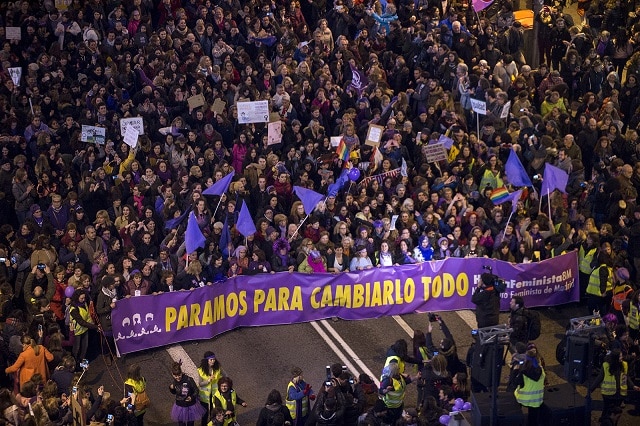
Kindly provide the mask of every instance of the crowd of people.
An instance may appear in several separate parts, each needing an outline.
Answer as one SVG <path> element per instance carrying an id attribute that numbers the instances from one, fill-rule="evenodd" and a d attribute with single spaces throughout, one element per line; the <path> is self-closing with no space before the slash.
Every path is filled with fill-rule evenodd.
<path id="1" fill-rule="evenodd" d="M 577 23 L 556 4 L 536 9 L 534 30 L 526 30 L 515 18 L 511 1 L 499 0 L 477 14 L 467 2 L 311 0 L 295 1 L 132 0 L 4 1 L 0 6 L 0 218 L 0 308 L 3 321 L 2 358 L 9 374 L 22 367 L 15 379 L 6 375 L 0 397 L 5 421 L 18 425 L 18 416 L 63 422 L 69 409 L 70 375 L 97 346 L 110 366 L 114 349 L 109 316 L 118 299 L 216 285 L 238 275 L 285 272 L 336 273 L 458 257 L 489 257 L 511 262 L 536 262 L 575 249 L 579 251 L 581 296 L 588 312 L 611 312 L 632 337 L 622 347 L 623 358 L 631 356 L 638 335 L 640 244 L 638 129 L 640 121 L 640 14 L 631 1 L 581 3 L 585 21 Z M 494 205 L 492 191 L 511 186 L 503 168 L 510 152 L 516 153 L 533 183 L 518 201 L 510 222 L 510 203 Z M 282 123 L 282 139 L 270 140 L 266 123 L 238 124 L 238 102 L 268 100 L 271 116 Z M 382 391 L 396 420 L 398 389 L 409 382 L 401 365 L 391 367 Z M 569 174 L 565 193 L 539 194 L 546 163 Z M 187 212 L 192 212 L 207 241 L 203 249 L 186 254 L 184 235 Z M 291 189 L 295 184 L 329 196 L 312 211 L 307 211 Z M 120 119 L 142 117 L 143 131 L 134 147 L 124 142 Z M 242 237 L 235 226 L 244 203 L 255 219 L 256 234 Z M 534 31 L 541 65 L 534 69 L 526 62 L 525 31 Z M 445 160 L 433 160 L 428 147 L 444 135 L 451 140 Z M 222 197 L 202 194 L 233 170 L 235 177 Z M 189 381 L 183 394 L 181 369 L 173 368 L 176 397 L 195 401 Z M 329 194 L 329 189 L 348 168 L 357 168 L 361 175 Z M 378 147 L 365 143 L 371 124 L 384 128 Z M 476 118 L 470 100 L 485 100 L 487 113 Z M 101 129 L 105 139 L 87 138 L 85 125 Z M 348 155 L 338 156 L 330 138 L 338 136 Z M 139 374 L 132 375 L 131 394 L 144 390 Z M 53 390 L 48 379 L 60 370 L 66 378 Z M 438 375 L 444 365 L 436 355 L 430 362 Z M 100 424 L 108 413 L 103 410 L 92 413 Z M 174 414 L 183 422 L 186 410 L 176 409 Z M 331 411 L 331 397 L 321 405 Z"/>

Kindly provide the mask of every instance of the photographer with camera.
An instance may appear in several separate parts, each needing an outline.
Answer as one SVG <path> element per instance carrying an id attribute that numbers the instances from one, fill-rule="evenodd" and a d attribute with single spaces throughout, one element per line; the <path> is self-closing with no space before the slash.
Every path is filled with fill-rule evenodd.
<path id="1" fill-rule="evenodd" d="M 494 326 L 499 323 L 500 295 L 494 285 L 496 281 L 497 277 L 491 273 L 491 267 L 483 267 L 490 272 L 482 274 L 477 287 L 472 296 L 472 301 L 476 306 L 476 320 L 479 328 Z"/>
<path id="2" fill-rule="evenodd" d="M 24 296 L 28 311 L 31 315 L 35 315 L 38 311 L 38 301 L 44 298 L 50 302 L 55 292 L 55 287 L 51 271 L 48 265 L 42 263 L 38 263 L 32 267 L 31 271 L 26 278 L 24 285 Z"/>
<path id="3" fill-rule="evenodd" d="M 529 339 L 528 319 L 526 315 L 524 299 L 520 296 L 513 296 L 510 301 L 510 308 L 509 327 L 513 329 L 510 335 L 510 351 L 513 353 L 517 353 L 516 348 L 518 343 L 527 344 Z"/>
<path id="4" fill-rule="evenodd" d="M 366 402 L 366 398 L 361 388 L 353 386 L 354 382 L 352 375 L 347 371 L 347 367 L 339 363 L 335 363 L 327 367 L 327 377 L 321 389 L 318 393 L 315 405 L 307 424 L 322 423 L 322 413 L 327 410 L 325 406 L 328 400 L 333 399 L 336 405 L 335 414 L 337 418 L 337 422 L 346 426 L 355 426 Z"/>
<path id="5" fill-rule="evenodd" d="M 465 364 L 459 359 L 454 338 L 441 316 L 431 313 L 430 312 L 428 330 L 426 336 L 426 344 L 429 352 L 434 356 L 438 354 L 443 355 L 447 361 L 447 370 L 452 378 L 459 372 L 467 372 Z M 432 335 L 433 328 L 432 324 L 436 322 L 439 324 L 441 330 L 444 336 L 440 341 L 439 347 L 434 346 Z"/>

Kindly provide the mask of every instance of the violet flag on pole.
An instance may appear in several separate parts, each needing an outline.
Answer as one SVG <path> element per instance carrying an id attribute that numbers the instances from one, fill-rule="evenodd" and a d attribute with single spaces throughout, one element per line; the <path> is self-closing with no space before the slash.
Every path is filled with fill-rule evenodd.
<path id="1" fill-rule="evenodd" d="M 472 5 L 475 12 L 478 12 L 488 7 L 492 4 L 494 0 L 484 1 L 486 0 L 472 0 Z"/>
<path id="2" fill-rule="evenodd" d="M 234 174 L 234 170 L 221 179 L 213 184 L 212 186 L 203 191 L 202 195 L 216 195 L 220 196 L 226 192 L 229 186 L 232 181 Z"/>
<path id="3" fill-rule="evenodd" d="M 552 192 L 557 189 L 566 194 L 566 188 L 568 181 L 569 176 L 566 172 L 561 169 L 556 167 L 549 164 L 545 164 L 545 170 L 543 176 L 541 191 L 541 195 L 543 196 Z"/>
<path id="4" fill-rule="evenodd" d="M 353 88 L 357 91 L 359 97 L 361 95 L 363 90 L 368 86 L 369 82 L 368 78 L 365 73 L 358 70 L 357 68 L 350 64 L 350 66 L 352 73 L 352 77 L 351 82 L 349 86 Z"/>
<path id="5" fill-rule="evenodd" d="M 521 162 L 514 150 L 511 150 L 508 159 L 505 164 L 505 173 L 508 179 L 509 183 L 515 186 L 520 187 L 528 187 L 533 185 Z"/>
<path id="6" fill-rule="evenodd" d="M 171 219 L 166 221 L 164 229 L 166 230 L 170 230 L 178 227 L 184 220 L 187 217 L 191 210 L 191 208 L 188 208 L 179 217 Z"/>
<path id="7" fill-rule="evenodd" d="M 191 211 L 187 224 L 187 228 L 185 232 L 185 244 L 186 250 L 188 254 L 195 252 L 199 248 L 204 248 L 206 239 L 205 237 L 200 229 L 194 214 Z"/>
<path id="8" fill-rule="evenodd" d="M 224 257 L 230 257 L 234 249 L 233 247 L 233 243 L 228 224 L 227 217 L 225 220 L 220 238 L 219 246 Z"/>
<path id="9" fill-rule="evenodd" d="M 247 207 L 246 202 L 243 202 L 239 212 L 238 219 L 236 224 L 236 228 L 243 236 L 247 237 L 256 233 L 257 229 L 256 228 L 252 217 Z"/>
<path id="10" fill-rule="evenodd" d="M 315 191 L 298 186 L 294 186 L 293 190 L 301 201 L 304 207 L 305 212 L 308 216 L 313 211 L 319 202 L 323 200 L 325 196 L 316 192 Z"/>

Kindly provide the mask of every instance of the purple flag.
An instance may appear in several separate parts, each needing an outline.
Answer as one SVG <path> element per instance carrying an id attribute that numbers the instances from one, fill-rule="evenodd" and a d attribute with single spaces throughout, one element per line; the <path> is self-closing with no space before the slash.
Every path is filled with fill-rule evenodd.
<path id="1" fill-rule="evenodd" d="M 517 203 L 521 196 L 523 191 L 522 190 L 518 190 L 509 194 L 508 196 L 501 199 L 497 201 L 494 201 L 494 204 L 498 205 L 508 201 L 511 201 L 512 205 L 512 213 L 516 213 L 515 212 L 517 208 Z"/>
<path id="2" fill-rule="evenodd" d="M 514 150 L 511 150 L 508 159 L 505 164 L 505 173 L 508 179 L 509 183 L 515 186 L 520 187 L 527 186 L 525 187 L 533 186 L 531 181 L 517 155 Z"/>
<path id="3" fill-rule="evenodd" d="M 188 254 L 195 252 L 199 248 L 203 248 L 205 244 L 206 239 L 201 230 L 200 229 L 194 214 L 193 215 L 193 211 L 189 216 L 187 227 L 185 234 L 185 246 Z"/>
<path id="4" fill-rule="evenodd" d="M 568 182 L 568 174 L 561 169 L 556 167 L 546 163 L 541 190 L 541 195 L 545 195 L 550 193 L 557 189 L 566 194 L 566 186 Z"/>
<path id="5" fill-rule="evenodd" d="M 352 77 L 351 82 L 349 86 L 357 91 L 359 96 L 361 95 L 363 90 L 368 86 L 369 82 L 368 78 L 365 73 L 358 70 L 357 68 L 350 64 L 351 69 L 352 73 Z"/>
<path id="6" fill-rule="evenodd" d="M 443 145 L 446 149 L 450 149 L 452 146 L 454 142 L 451 138 L 448 137 L 443 134 L 441 134 L 437 142 L 438 143 L 443 143 Z"/>
<path id="7" fill-rule="evenodd" d="M 348 169 L 343 168 L 341 173 L 337 180 L 332 184 L 328 185 L 328 191 L 327 196 L 337 196 L 338 192 L 349 182 L 348 173 L 347 174 Z"/>
<path id="8" fill-rule="evenodd" d="M 164 208 L 164 199 L 161 197 L 163 196 L 158 196 L 155 201 L 155 212 L 159 214 L 161 214 Z"/>
<path id="9" fill-rule="evenodd" d="M 294 186 L 293 189 L 296 194 L 299 198 L 303 204 L 305 212 L 308 216 L 313 211 L 319 202 L 323 200 L 325 196 L 316 192 L 315 191 L 298 186 Z"/>
<path id="10" fill-rule="evenodd" d="M 219 243 L 219 248 L 224 257 L 229 257 L 233 251 L 233 244 L 231 234 L 229 228 L 227 219 L 225 217 L 225 222 L 224 222 L 222 231 Z M 231 247 L 228 245 L 231 244 Z"/>
<path id="11" fill-rule="evenodd" d="M 232 180 L 235 173 L 231 171 L 232 172 L 225 176 L 217 182 L 210 187 L 203 191 L 203 195 L 216 195 L 220 196 L 226 192 Z"/>
<path id="12" fill-rule="evenodd" d="M 475 12 L 478 12 L 488 7 L 492 4 L 494 0 L 472 0 L 472 6 Z"/>
<path id="13" fill-rule="evenodd" d="M 188 215 L 191 210 L 191 208 L 189 208 L 177 218 L 171 219 L 166 221 L 165 224 L 164 229 L 166 230 L 170 230 L 174 228 L 177 228 L 184 220 Z"/>
<path id="14" fill-rule="evenodd" d="M 239 212 L 238 219 L 236 224 L 236 228 L 242 235 L 246 237 L 255 234 L 257 231 L 253 219 L 247 207 L 246 202 L 243 202 Z"/>

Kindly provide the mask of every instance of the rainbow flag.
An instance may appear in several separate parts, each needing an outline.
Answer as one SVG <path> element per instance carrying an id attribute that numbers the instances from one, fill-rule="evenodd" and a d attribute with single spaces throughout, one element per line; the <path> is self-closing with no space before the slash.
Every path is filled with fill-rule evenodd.
<path id="1" fill-rule="evenodd" d="M 348 161 L 350 153 L 347 145 L 343 138 L 342 138 L 337 148 L 336 147 L 336 152 L 338 156 L 339 159 L 343 161 Z"/>
<path id="2" fill-rule="evenodd" d="M 509 197 L 509 192 L 506 187 L 502 187 L 496 189 L 491 192 L 490 197 L 491 201 L 495 204 L 499 204 L 507 198 Z"/>

